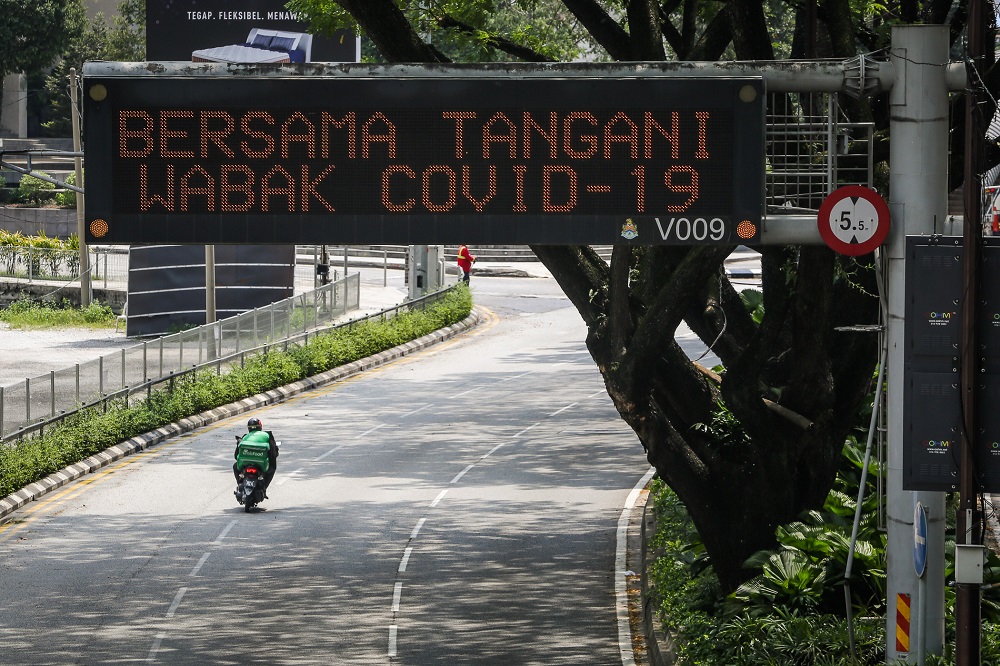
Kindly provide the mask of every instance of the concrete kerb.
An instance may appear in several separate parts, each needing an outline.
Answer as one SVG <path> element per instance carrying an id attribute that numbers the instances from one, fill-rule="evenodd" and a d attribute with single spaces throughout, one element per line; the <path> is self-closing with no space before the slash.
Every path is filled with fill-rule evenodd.
<path id="1" fill-rule="evenodd" d="M 398 359 L 449 339 L 478 325 L 481 319 L 480 311 L 474 308 L 466 319 L 417 339 L 371 356 L 273 390 L 218 407 L 136 436 L 62 469 L 7 496 L 0 500 L 0 524 L 8 522 L 12 513 L 25 505 L 71 482 L 121 459 L 137 453 L 177 436 L 254 409 L 282 402 L 292 397 L 333 382 L 341 380 Z"/>

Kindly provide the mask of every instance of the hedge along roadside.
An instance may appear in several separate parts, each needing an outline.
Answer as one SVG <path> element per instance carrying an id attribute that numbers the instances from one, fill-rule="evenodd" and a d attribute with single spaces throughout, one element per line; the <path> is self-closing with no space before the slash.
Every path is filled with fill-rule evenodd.
<path id="1" fill-rule="evenodd" d="M 308 343 L 285 351 L 271 351 L 249 359 L 244 366 L 222 375 L 207 370 L 174 383 L 173 391 L 161 390 L 138 403 L 128 404 L 124 398 L 109 405 L 105 411 L 90 408 L 70 417 L 41 436 L 25 439 L 0 447 L 0 520 L 24 504 L 76 478 L 169 438 L 222 419 L 267 405 L 402 357 L 453 336 L 478 324 L 479 315 L 472 311 L 471 294 L 463 284 L 424 310 L 405 312 L 389 319 L 368 319 L 311 337 Z"/>

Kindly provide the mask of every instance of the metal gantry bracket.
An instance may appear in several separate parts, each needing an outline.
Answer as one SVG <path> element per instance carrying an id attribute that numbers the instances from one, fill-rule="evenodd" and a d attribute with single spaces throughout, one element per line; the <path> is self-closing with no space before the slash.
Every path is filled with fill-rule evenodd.
<path id="1" fill-rule="evenodd" d="M 63 188 L 82 194 L 84 193 L 83 188 L 61 181 L 42 172 L 36 172 L 32 167 L 32 157 L 84 158 L 84 152 L 49 150 L 44 149 L 30 150 L 20 150 L 6 151 L 2 149 L 2 143 L 0 143 L 0 167 L 37 178 Z M 15 155 L 24 156 L 26 165 L 22 167 L 7 160 L 7 155 Z"/>
<path id="2" fill-rule="evenodd" d="M 869 55 L 863 54 L 844 62 L 844 76 L 843 91 L 855 98 L 859 98 L 884 92 L 882 83 L 879 75 L 881 66 L 885 64 L 874 59 Z"/>

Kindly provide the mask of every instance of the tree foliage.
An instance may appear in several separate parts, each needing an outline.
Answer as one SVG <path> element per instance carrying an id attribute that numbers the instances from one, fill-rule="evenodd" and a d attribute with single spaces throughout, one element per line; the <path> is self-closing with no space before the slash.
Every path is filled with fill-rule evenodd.
<path id="1" fill-rule="evenodd" d="M 75 35 L 84 10 L 81 0 L 0 0 L 0 77 L 17 72 L 30 72 L 50 65 Z"/>
<path id="2" fill-rule="evenodd" d="M 48 104 L 47 109 L 49 119 L 42 123 L 47 136 L 71 136 L 71 109 L 68 88 L 69 69 L 75 68 L 80 75 L 85 61 L 92 60 L 125 61 L 142 61 L 145 57 L 145 0 L 123 0 L 118 6 L 117 15 L 110 21 L 100 12 L 90 21 L 83 15 L 73 16 L 72 39 L 60 55 L 60 59 L 45 78 L 44 89 Z"/>
<path id="3" fill-rule="evenodd" d="M 722 264 L 734 247 L 616 247 L 609 265 L 588 246 L 533 246 L 589 327 L 587 344 L 619 412 L 640 438 L 649 460 L 688 508 L 723 587 L 730 590 L 753 574 L 742 567 L 752 553 L 773 547 L 775 529 L 822 505 L 834 480 L 841 449 L 856 414 L 863 405 L 876 361 L 876 339 L 870 334 L 841 332 L 844 327 L 878 321 L 874 257 L 840 258 L 824 247 L 760 246 L 763 295 L 750 304 L 727 277 Z M 540 60 L 573 56 L 628 61 L 805 58 L 847 58 L 888 48 L 888 26 L 902 22 L 948 23 L 956 40 L 965 28 L 966 4 L 957 0 L 808 0 L 804 2 L 749 0 L 442 0 L 293 0 L 291 6 L 309 18 L 317 31 L 353 26 L 368 36 L 383 60 L 390 62 L 436 62 L 483 57 L 467 49 L 469 38 L 503 59 Z M 719 355 L 723 367 L 712 370 L 690 360 L 674 338 L 682 321 Z M 844 101 L 843 107 L 853 120 L 874 119 L 880 132 L 888 127 L 887 99 Z M 565 18 L 585 31 L 587 37 L 558 45 L 544 23 L 531 19 L 540 15 Z M 775 97 L 770 114 L 785 114 L 797 101 L 790 95 Z M 998 75 L 991 61 L 979 65 L 988 84 Z M 875 157 L 883 162 L 888 156 L 884 141 Z M 448 30 L 452 41 L 435 36 Z"/>

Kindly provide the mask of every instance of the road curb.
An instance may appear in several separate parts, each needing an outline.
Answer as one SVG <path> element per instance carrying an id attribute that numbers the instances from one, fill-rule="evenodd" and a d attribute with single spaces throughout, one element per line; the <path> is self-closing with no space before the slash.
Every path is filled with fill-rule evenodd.
<path id="1" fill-rule="evenodd" d="M 131 455 L 136 454 L 174 437 L 251 410 L 283 402 L 289 398 L 377 367 L 452 338 L 478 325 L 482 317 L 478 309 L 474 308 L 470 315 L 460 322 L 441 329 L 422 337 L 376 354 L 272 390 L 203 412 L 131 438 L 66 467 L 24 487 L 0 500 L 0 524 L 8 522 L 10 515 L 25 505 L 69 483 Z"/>

